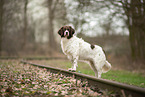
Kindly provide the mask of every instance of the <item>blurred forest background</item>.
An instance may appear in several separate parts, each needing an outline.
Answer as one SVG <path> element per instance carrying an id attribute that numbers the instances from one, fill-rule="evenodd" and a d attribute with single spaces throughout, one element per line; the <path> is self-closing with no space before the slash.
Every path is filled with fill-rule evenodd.
<path id="1" fill-rule="evenodd" d="M 145 0 L 0 0 L 0 56 L 44 56 L 48 57 L 55 56 L 63 56 L 60 46 L 60 38 L 57 32 L 59 28 L 65 25 L 71 25 L 75 29 L 77 37 L 82 37 L 86 41 L 90 43 L 100 45 L 106 51 L 107 59 L 113 63 L 119 64 L 123 64 L 127 66 L 126 64 L 137 65 L 137 64 L 133 62 L 143 63 L 145 59 Z"/>

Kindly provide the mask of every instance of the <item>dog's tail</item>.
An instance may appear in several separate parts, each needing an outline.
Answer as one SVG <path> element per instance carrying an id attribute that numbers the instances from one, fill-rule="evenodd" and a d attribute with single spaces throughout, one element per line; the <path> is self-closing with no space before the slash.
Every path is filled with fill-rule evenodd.
<path id="1" fill-rule="evenodd" d="M 111 68 L 111 65 L 107 60 L 102 68 L 102 72 L 104 73 L 108 72 Z"/>

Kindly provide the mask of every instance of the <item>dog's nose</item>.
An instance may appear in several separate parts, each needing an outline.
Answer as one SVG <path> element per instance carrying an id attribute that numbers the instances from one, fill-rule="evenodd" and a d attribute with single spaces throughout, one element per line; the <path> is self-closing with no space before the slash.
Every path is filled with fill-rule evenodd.
<path id="1" fill-rule="evenodd" d="M 66 35 L 68 35 L 68 32 L 66 32 Z"/>

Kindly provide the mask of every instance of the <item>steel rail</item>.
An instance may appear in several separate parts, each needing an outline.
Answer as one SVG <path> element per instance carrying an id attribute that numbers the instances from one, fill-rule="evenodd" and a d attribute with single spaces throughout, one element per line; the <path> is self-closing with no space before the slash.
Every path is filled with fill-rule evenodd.
<path id="1" fill-rule="evenodd" d="M 99 78 L 101 79 L 99 79 L 95 77 L 79 73 L 75 72 L 71 72 L 67 70 L 53 67 L 49 66 L 41 65 L 42 64 L 37 64 L 25 61 L 21 61 L 21 63 L 26 64 L 30 64 L 34 66 L 37 66 L 41 68 L 45 68 L 49 71 L 55 73 L 59 73 L 63 74 L 67 76 L 73 76 L 77 79 L 85 80 L 88 81 L 90 87 L 94 90 L 104 90 L 108 89 L 107 90 L 118 94 L 119 95 L 125 94 L 126 97 L 130 96 L 131 97 L 145 97 L 145 88 L 141 88 L 136 86 L 129 85 L 117 82 L 104 79 Z"/>

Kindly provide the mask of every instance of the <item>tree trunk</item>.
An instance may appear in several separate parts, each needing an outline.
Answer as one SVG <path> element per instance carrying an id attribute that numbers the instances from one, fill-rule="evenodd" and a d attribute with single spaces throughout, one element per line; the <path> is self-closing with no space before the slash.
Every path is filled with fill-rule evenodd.
<path id="1" fill-rule="evenodd" d="M 3 9 L 4 1 L 2 0 L 0 0 L 0 55 L 1 57 L 2 47 L 2 41 L 3 29 Z"/>
<path id="2" fill-rule="evenodd" d="M 127 12 L 125 13 L 127 13 L 129 29 L 130 34 L 129 35 L 130 42 L 131 48 L 132 58 L 136 61 L 140 61 L 140 62 L 142 61 L 143 62 L 145 58 L 145 21 L 144 23 L 145 19 L 145 5 L 139 0 L 131 0 L 130 7 L 131 8 L 127 8 Z"/>
<path id="3" fill-rule="evenodd" d="M 48 23 L 49 29 L 48 28 L 49 38 L 49 48 L 55 50 L 56 50 L 56 42 L 54 36 L 54 29 L 53 31 L 54 27 L 53 23 L 54 19 L 54 9 L 52 8 L 52 4 L 53 0 L 48 0 L 48 12 L 49 10 L 48 17 L 48 21 L 49 19 Z M 54 5 L 53 4 L 53 6 L 54 6 Z"/>
<path id="4" fill-rule="evenodd" d="M 27 10 L 28 0 L 24 0 L 25 4 L 24 5 L 24 26 L 23 35 L 23 39 L 22 48 L 25 48 L 27 40 Z"/>

